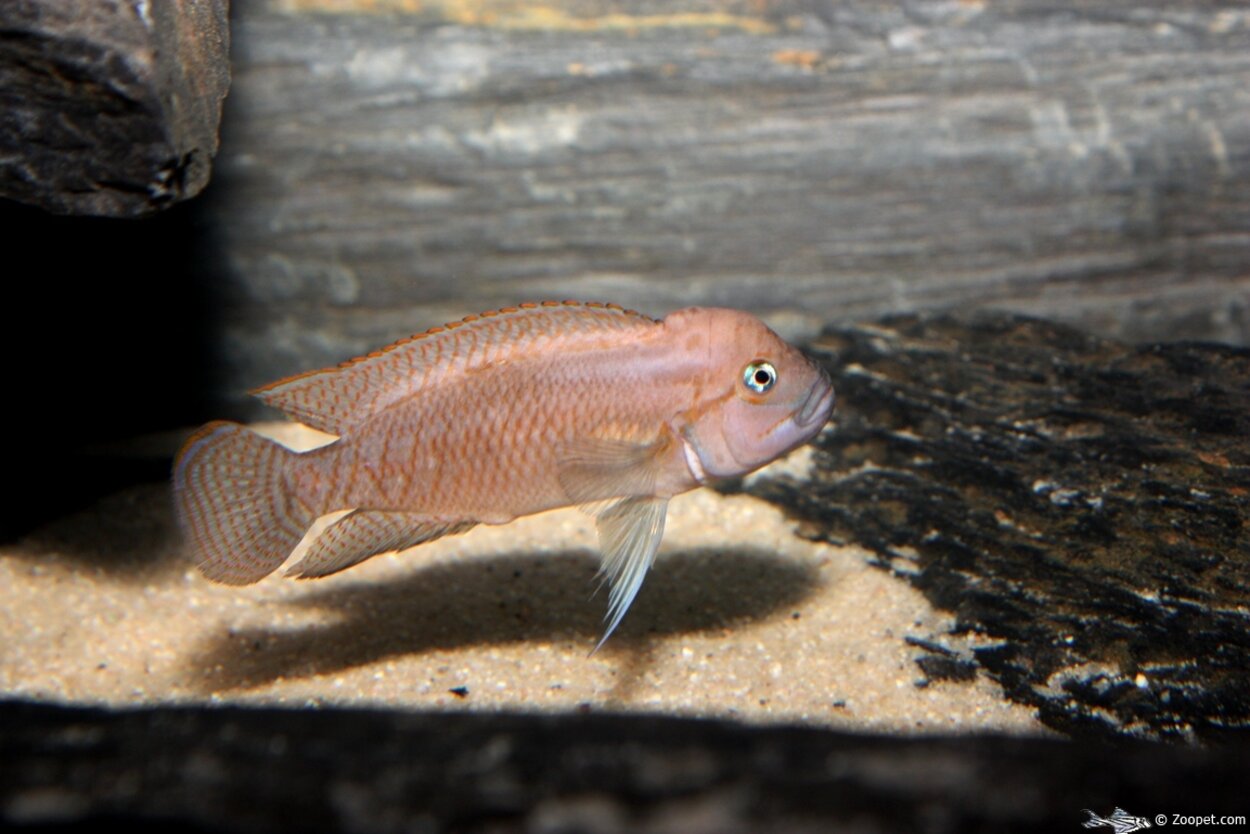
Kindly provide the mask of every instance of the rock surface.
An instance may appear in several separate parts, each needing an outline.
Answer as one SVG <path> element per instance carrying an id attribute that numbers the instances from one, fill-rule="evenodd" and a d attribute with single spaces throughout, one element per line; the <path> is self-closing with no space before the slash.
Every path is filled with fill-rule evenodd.
<path id="1" fill-rule="evenodd" d="M 813 335 L 826 323 L 943 306 L 992 305 L 1066 321 L 1133 341 L 1197 337 L 1250 344 L 1250 285 L 1245 256 L 1250 213 L 1250 16 L 1219 3 L 1164 6 L 1119 0 L 1075 7 L 1046 0 L 887 3 L 565 0 L 533 6 L 502 0 L 409 3 L 395 0 L 286 0 L 240 4 L 235 20 L 235 76 L 208 213 L 223 277 L 218 292 L 230 314 L 219 342 L 224 379 L 239 390 L 367 352 L 423 328 L 520 301 L 569 298 L 612 301 L 657 315 L 692 302 L 760 311 L 792 335 Z"/>
<path id="2" fill-rule="evenodd" d="M 1165 344 L 1133 348 L 1038 320 L 991 316 L 964 318 L 904 316 L 874 324 L 828 331 L 818 342 L 840 397 L 836 431 L 822 435 L 808 480 L 759 480 L 749 491 L 780 503 L 805 522 L 804 533 L 823 542 L 855 541 L 875 552 L 881 566 L 907 578 L 939 608 L 956 612 L 958 622 L 948 647 L 935 649 L 937 659 L 961 657 L 991 671 L 1013 698 L 1038 707 L 1043 721 L 1068 733 L 1204 739 L 1245 738 L 1250 721 L 1250 351 L 1211 344 Z M 1001 642 L 960 651 L 961 633 Z"/>
<path id="3" fill-rule="evenodd" d="M 653 717 L 481 715 L 210 709 L 163 709 L 116 713 L 9 703 L 0 706 L 0 821 L 10 826 L 58 826 L 58 830 L 96 830 L 107 821 L 134 830 L 254 831 L 487 832 L 680 832 L 686 834 L 855 831 L 886 832 L 1065 831 L 1118 807 L 1153 820 L 1157 814 L 1245 814 L 1246 760 L 1231 751 L 1206 751 L 1145 745 L 1085 746 L 1043 739 L 893 739 L 798 728 L 752 728 L 722 723 Z"/>
<path id="4" fill-rule="evenodd" d="M 154 2 L 55 0 L 9 0 L 0 6 L 0 195 L 58 213 L 121 216 L 145 215 L 197 194 L 206 185 L 217 146 L 221 105 L 229 85 L 227 0 L 161 0 Z"/>

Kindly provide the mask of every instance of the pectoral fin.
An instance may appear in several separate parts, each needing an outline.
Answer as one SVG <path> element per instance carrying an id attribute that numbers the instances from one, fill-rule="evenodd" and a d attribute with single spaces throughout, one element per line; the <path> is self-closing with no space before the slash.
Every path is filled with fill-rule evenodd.
<path id="1" fill-rule="evenodd" d="M 368 511 L 357 510 L 343 517 L 326 529 L 313 543 L 306 555 L 297 563 L 287 570 L 287 575 L 299 578 L 314 578 L 336 573 L 382 553 L 409 548 L 451 534 L 463 532 L 475 526 L 475 522 L 451 522 L 435 521 L 415 513 Z"/>
<path id="2" fill-rule="evenodd" d="M 586 504 L 613 498 L 649 495 L 653 494 L 658 472 L 673 444 L 671 434 L 665 433 L 650 441 L 642 442 L 621 439 L 589 438 L 579 440 L 562 449 L 559 456 L 558 480 L 572 503 Z"/>
<path id="3" fill-rule="evenodd" d="M 604 634 L 594 650 L 598 650 L 618 626 L 638 592 L 647 572 L 651 565 L 663 535 L 668 499 L 652 497 L 629 497 L 609 505 L 597 515 L 597 524 L 603 559 L 599 575 L 610 585 L 608 609 Z"/>

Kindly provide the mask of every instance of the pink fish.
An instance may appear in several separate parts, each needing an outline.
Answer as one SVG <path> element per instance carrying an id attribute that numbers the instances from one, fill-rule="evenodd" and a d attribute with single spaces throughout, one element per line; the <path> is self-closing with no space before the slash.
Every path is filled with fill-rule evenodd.
<path id="1" fill-rule="evenodd" d="M 325 446 L 299 454 L 232 422 L 210 422 L 190 438 L 175 461 L 173 480 L 179 522 L 205 576 L 222 583 L 250 584 L 273 572 L 286 560 L 317 516 L 349 510 L 316 539 L 287 575 L 314 578 L 335 573 L 380 553 L 401 550 L 482 524 L 497 524 L 557 507 L 586 504 L 595 513 L 603 557 L 601 575 L 611 585 L 603 642 L 616 628 L 637 593 L 661 541 L 669 498 L 720 478 L 742 476 L 806 442 L 821 430 L 834 408 L 834 391 L 826 372 L 748 313 L 724 309 L 688 308 L 656 320 L 612 304 L 549 302 L 501 309 L 435 328 L 334 368 L 299 375 L 260 388 L 253 393 L 291 418 L 339 437 Z"/>

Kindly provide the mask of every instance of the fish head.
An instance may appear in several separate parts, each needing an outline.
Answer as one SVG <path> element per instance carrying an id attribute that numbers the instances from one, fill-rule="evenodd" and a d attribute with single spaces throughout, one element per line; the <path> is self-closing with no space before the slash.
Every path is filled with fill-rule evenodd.
<path id="1" fill-rule="evenodd" d="M 681 433 L 691 471 L 703 479 L 741 476 L 758 468 L 812 439 L 825 426 L 834 408 L 835 396 L 831 380 L 823 367 L 786 342 L 754 316 L 744 312 L 722 309 L 692 308 L 666 316 L 663 323 L 683 338 L 677 342 L 700 357 L 692 407 L 686 413 Z"/>

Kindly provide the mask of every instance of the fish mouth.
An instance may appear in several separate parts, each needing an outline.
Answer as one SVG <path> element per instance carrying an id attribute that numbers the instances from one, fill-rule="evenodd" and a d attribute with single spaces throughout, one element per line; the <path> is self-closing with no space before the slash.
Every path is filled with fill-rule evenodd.
<path id="1" fill-rule="evenodd" d="M 835 400 L 835 393 L 831 382 L 826 371 L 822 367 L 820 378 L 810 388 L 794 419 L 795 424 L 801 428 L 810 428 L 814 425 L 821 426 L 828 420 L 832 413 Z"/>

